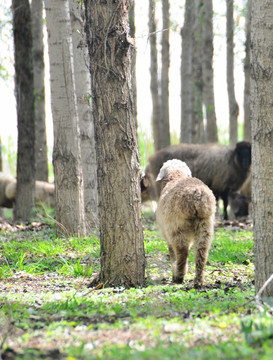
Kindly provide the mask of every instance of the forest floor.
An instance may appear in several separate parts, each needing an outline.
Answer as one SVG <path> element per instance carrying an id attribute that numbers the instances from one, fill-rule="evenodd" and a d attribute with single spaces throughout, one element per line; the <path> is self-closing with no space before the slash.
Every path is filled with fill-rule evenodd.
<path id="1" fill-rule="evenodd" d="M 99 271 L 99 240 L 94 236 L 84 239 L 57 239 L 51 223 L 35 221 L 27 225 L 16 226 L 2 219 L 0 225 L 0 359 L 165 359 L 268 359 L 272 359 L 273 320 L 270 314 L 259 312 L 256 307 L 254 285 L 252 221 L 215 221 L 215 235 L 205 273 L 205 285 L 199 290 L 194 289 L 193 283 L 194 271 L 193 258 L 191 254 L 188 274 L 183 285 L 171 283 L 171 268 L 166 243 L 160 238 L 152 213 L 144 212 L 144 227 L 146 262 L 146 287 L 136 289 L 87 287 Z"/>

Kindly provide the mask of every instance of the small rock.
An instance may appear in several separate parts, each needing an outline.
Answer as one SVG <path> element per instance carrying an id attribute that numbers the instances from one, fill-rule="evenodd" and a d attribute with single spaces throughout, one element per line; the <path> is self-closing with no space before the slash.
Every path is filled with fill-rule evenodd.
<path id="1" fill-rule="evenodd" d="M 181 324 L 175 323 L 169 323 L 171 324 L 166 324 L 164 327 L 164 331 L 168 333 L 172 333 L 174 332 L 181 331 L 183 328 Z"/>

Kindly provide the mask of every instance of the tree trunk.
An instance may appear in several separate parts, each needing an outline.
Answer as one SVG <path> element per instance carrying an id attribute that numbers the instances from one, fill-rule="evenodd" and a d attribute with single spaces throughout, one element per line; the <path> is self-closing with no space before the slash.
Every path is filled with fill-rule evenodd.
<path id="1" fill-rule="evenodd" d="M 162 43 L 162 60 L 161 83 L 161 97 L 160 103 L 161 107 L 160 118 L 160 148 L 166 147 L 170 145 L 170 136 L 169 113 L 169 65 L 170 67 L 169 50 L 170 47 L 169 42 L 169 28 L 170 24 L 169 13 L 169 0 L 162 0 L 162 17 L 163 22 Z"/>
<path id="2" fill-rule="evenodd" d="M 227 9 L 226 22 L 226 30 L 227 52 L 227 83 L 229 106 L 229 119 L 230 145 L 234 146 L 237 142 L 238 136 L 238 122 L 239 108 L 235 97 L 234 80 L 234 46 L 233 37 L 234 39 L 233 33 L 234 33 L 233 29 L 234 25 L 233 16 L 233 0 L 226 0 Z"/>
<path id="3" fill-rule="evenodd" d="M 205 106 L 206 126 L 206 138 L 208 142 L 218 142 L 216 118 L 214 96 L 214 90 L 213 67 L 213 15 L 212 0 L 204 0 L 202 9 L 203 15 L 202 27 L 203 43 L 203 59 L 202 66 L 203 86 L 202 91 L 203 89 L 203 101 Z"/>
<path id="4" fill-rule="evenodd" d="M 137 123 L 137 93 L 136 72 L 136 51 L 135 47 L 131 47 L 131 72 L 132 84 L 133 98 L 134 110 L 133 108 L 135 120 Z M 131 2 L 129 13 L 129 15 L 130 35 L 132 39 L 135 39 L 135 3 Z"/>
<path id="5" fill-rule="evenodd" d="M 55 208 L 55 217 L 57 221 L 57 234 L 66 233 L 81 236 L 85 235 L 84 207 L 83 194 L 83 179 L 81 163 L 79 122 L 77 108 L 77 104 L 74 74 L 72 35 L 69 11 L 69 5 L 68 0 L 57 1 L 51 0 L 45 0 L 49 45 L 50 73 L 51 83 L 51 92 L 54 135 L 53 163 L 54 171 L 56 203 Z"/>
<path id="6" fill-rule="evenodd" d="M 272 56 L 272 49 L 273 3 L 267 0 L 253 1 L 252 6 L 251 47 L 251 104 L 252 152 L 252 194 L 254 229 L 255 276 L 255 286 L 257 293 L 273 272 L 273 245 L 272 240 L 273 218 L 272 210 L 273 198 L 273 165 L 272 161 L 273 155 L 273 121 L 272 102 L 273 84 L 271 75 L 273 71 Z M 264 296 L 273 296 L 273 281 L 263 292 Z"/>
<path id="7" fill-rule="evenodd" d="M 152 98 L 152 123 L 154 142 L 154 150 L 157 151 L 160 149 L 160 128 L 159 130 L 160 122 L 160 106 L 158 84 L 158 70 L 157 47 L 156 25 L 155 20 L 155 0 L 149 0 L 149 26 L 150 56 L 151 60 L 150 65 L 150 71 L 151 79 L 150 86 Z"/>
<path id="8" fill-rule="evenodd" d="M 84 30 L 84 19 L 85 17 L 84 10 L 78 2 L 74 0 L 69 0 L 70 7 L 72 31 L 73 49 L 75 68 L 75 79 L 78 113 L 79 117 L 81 145 L 81 153 L 83 174 L 84 196 L 84 202 L 86 225 L 89 232 L 95 227 L 98 227 L 98 211 L 97 188 L 97 174 L 96 155 L 93 118 L 91 110 L 91 103 L 90 99 L 91 91 L 91 80 L 88 65 L 88 52 Z"/>
<path id="9" fill-rule="evenodd" d="M 129 0 L 123 0 L 116 2 L 95 0 L 91 1 L 85 0 L 86 12 L 86 31 L 89 50 L 92 87 L 93 110 L 95 129 L 95 137 L 100 140 L 96 145 L 98 169 L 99 220 L 100 224 L 101 258 L 101 269 L 98 281 L 102 282 L 107 286 L 144 286 L 144 268 L 145 264 L 141 215 L 140 186 L 140 169 L 136 125 L 133 113 L 133 100 L 130 80 L 131 40 L 129 33 L 128 13 L 129 9 Z"/>
<path id="10" fill-rule="evenodd" d="M 13 16 L 13 27 L 14 37 L 15 59 L 15 83 L 17 106 L 18 137 L 17 166 L 17 192 L 14 216 L 15 220 L 19 221 L 24 221 L 28 220 L 31 214 L 31 210 L 34 205 L 35 160 L 34 155 L 35 140 L 34 109 L 33 82 L 32 45 L 31 22 L 31 12 L 28 0 L 12 0 Z"/>
<path id="11" fill-rule="evenodd" d="M 35 150 L 36 180 L 48 181 L 48 168 L 47 145 L 46 133 L 45 116 L 44 82 L 44 63 L 43 30 L 43 0 L 32 0 L 31 6 L 32 8 L 32 26 L 33 48 L 33 63 L 34 85 L 35 107 L 34 105 L 35 123 Z"/>
<path id="12" fill-rule="evenodd" d="M 244 140 L 249 141 L 251 141 L 251 136 L 250 107 L 250 42 L 251 20 L 251 12 L 252 0 L 248 0 L 247 5 L 246 29 L 245 55 L 244 72 L 245 77 L 244 92 Z"/>
<path id="13" fill-rule="evenodd" d="M 202 50 L 203 52 L 201 37 L 202 31 L 201 14 L 202 0 L 194 0 L 193 11 L 193 31 L 192 36 L 193 36 L 192 59 L 192 86 L 193 90 L 192 94 L 193 98 L 192 102 L 193 106 L 192 119 L 192 143 L 201 143 L 205 142 L 205 137 L 203 119 L 203 108 L 202 90 L 203 86 L 202 75 Z"/>
<path id="14" fill-rule="evenodd" d="M 192 77 L 192 19 L 193 3 L 191 0 L 187 0 L 185 5 L 184 22 L 183 27 L 181 31 L 182 41 L 181 70 L 181 131 L 180 138 L 182 143 L 192 143 Z"/>

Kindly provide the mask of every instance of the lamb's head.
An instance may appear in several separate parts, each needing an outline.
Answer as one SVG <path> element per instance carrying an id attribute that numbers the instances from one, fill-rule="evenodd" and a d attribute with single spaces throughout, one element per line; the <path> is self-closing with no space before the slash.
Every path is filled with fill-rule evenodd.
<path id="1" fill-rule="evenodd" d="M 237 166 L 242 168 L 243 170 L 248 171 L 251 165 L 251 145 L 250 143 L 245 141 L 242 141 L 237 143 L 234 151 L 234 162 L 235 160 Z"/>
<path id="2" fill-rule="evenodd" d="M 163 164 L 157 177 L 156 181 L 162 181 L 162 180 L 167 182 L 170 181 L 177 179 L 185 178 L 190 177 L 192 176 L 191 171 L 185 162 L 182 161 L 177 159 L 171 159 L 173 160 L 169 160 Z"/>

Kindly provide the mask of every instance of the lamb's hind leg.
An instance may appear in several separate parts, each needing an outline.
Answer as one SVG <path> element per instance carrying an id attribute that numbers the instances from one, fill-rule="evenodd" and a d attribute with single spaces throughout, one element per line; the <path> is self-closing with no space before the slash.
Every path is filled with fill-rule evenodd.
<path id="1" fill-rule="evenodd" d="M 204 270 L 207 260 L 211 242 L 212 238 L 212 231 L 209 229 L 204 228 L 200 231 L 199 236 L 195 239 L 194 244 L 195 259 L 196 271 L 194 282 L 194 286 L 197 287 L 202 286 L 204 282 Z"/>
<path id="2" fill-rule="evenodd" d="M 188 260 L 190 248 L 189 243 L 186 238 L 181 238 L 181 234 L 180 234 L 177 239 L 173 239 L 173 247 L 175 255 L 175 261 L 173 264 L 173 282 L 179 283 L 183 283 L 184 279 L 185 274 L 186 276 L 188 264 Z"/>

